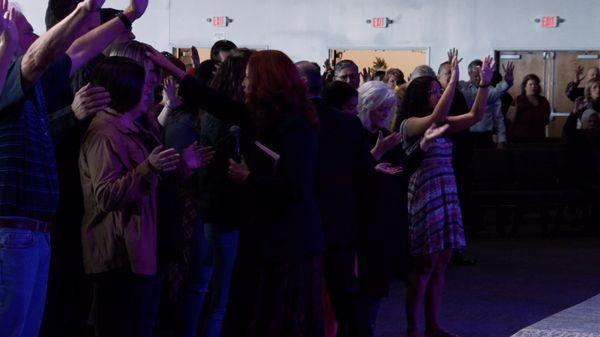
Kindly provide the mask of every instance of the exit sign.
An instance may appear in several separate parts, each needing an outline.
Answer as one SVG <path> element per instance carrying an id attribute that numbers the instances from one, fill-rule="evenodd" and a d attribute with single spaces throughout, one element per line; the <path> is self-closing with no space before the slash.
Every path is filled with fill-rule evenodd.
<path id="1" fill-rule="evenodd" d="M 371 19 L 371 24 L 373 28 L 385 28 L 388 26 L 388 22 L 386 17 L 375 17 Z"/>
<path id="2" fill-rule="evenodd" d="M 226 27 L 228 23 L 227 17 L 225 16 L 217 16 L 213 17 L 211 22 L 214 27 Z"/>
<path id="3" fill-rule="evenodd" d="M 558 27 L 559 20 L 558 16 L 542 16 L 540 22 L 541 20 L 541 26 L 544 28 L 554 28 Z"/>

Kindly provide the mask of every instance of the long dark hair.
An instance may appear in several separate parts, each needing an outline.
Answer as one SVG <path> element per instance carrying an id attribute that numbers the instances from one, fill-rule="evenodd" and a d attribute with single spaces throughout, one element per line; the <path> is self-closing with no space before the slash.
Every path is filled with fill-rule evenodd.
<path id="1" fill-rule="evenodd" d="M 525 96 L 526 94 L 526 89 L 527 83 L 530 79 L 537 83 L 538 87 L 538 90 L 533 94 L 538 97 L 539 97 L 541 93 L 541 85 L 540 87 L 541 82 L 540 78 L 537 75 L 533 74 L 527 74 L 523 79 L 521 83 L 521 96 Z"/>
<path id="2" fill-rule="evenodd" d="M 226 95 L 232 99 L 243 102 L 244 100 L 244 93 L 242 83 L 245 77 L 246 66 L 250 57 L 253 52 L 252 50 L 243 48 L 245 49 L 235 49 L 232 53 L 221 65 L 217 71 L 210 85 L 214 89 Z"/>
<path id="3" fill-rule="evenodd" d="M 248 64 L 248 79 L 249 89 L 245 99 L 246 104 L 256 115 L 259 129 L 263 129 L 271 125 L 284 115 L 296 114 L 304 117 L 311 126 L 317 126 L 318 119 L 308 100 L 307 87 L 302 79 L 296 66 L 287 55 L 280 51 L 274 50 L 265 50 L 254 53 L 250 58 Z"/>
<path id="4" fill-rule="evenodd" d="M 404 99 L 401 118 L 404 119 L 411 117 L 425 117 L 432 113 L 433 108 L 430 105 L 429 96 L 430 87 L 432 82 L 436 82 L 441 85 L 436 77 L 426 76 L 422 76 L 411 81 L 408 85 Z"/>

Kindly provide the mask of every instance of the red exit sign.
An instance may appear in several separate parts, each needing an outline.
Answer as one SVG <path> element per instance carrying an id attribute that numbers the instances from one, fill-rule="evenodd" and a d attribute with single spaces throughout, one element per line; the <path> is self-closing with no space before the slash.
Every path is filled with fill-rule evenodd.
<path id="1" fill-rule="evenodd" d="M 541 26 L 544 28 L 554 28 L 558 27 L 558 25 L 559 21 L 558 16 L 542 16 L 540 22 L 541 20 Z"/>
<path id="2" fill-rule="evenodd" d="M 375 17 L 371 19 L 371 24 L 373 28 L 386 28 L 388 25 L 388 21 L 386 17 Z"/>
<path id="3" fill-rule="evenodd" d="M 227 17 L 225 16 L 216 16 L 212 18 L 212 25 L 215 27 L 226 27 L 228 23 Z"/>

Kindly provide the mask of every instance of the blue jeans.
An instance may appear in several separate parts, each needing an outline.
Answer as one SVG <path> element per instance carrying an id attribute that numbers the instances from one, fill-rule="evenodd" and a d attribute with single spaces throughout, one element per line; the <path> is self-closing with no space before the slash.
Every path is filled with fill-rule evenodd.
<path id="1" fill-rule="evenodd" d="M 210 276 L 212 273 L 212 257 L 210 248 L 204 234 L 204 223 L 198 218 L 191 247 L 190 256 L 189 272 L 186 286 L 182 291 L 180 297 L 176 337 L 197 337 L 200 317 L 205 297 L 208 290 Z"/>
<path id="2" fill-rule="evenodd" d="M 221 232 L 217 230 L 214 224 L 199 224 L 194 233 L 194 240 L 192 245 L 191 258 L 187 285 L 181 296 L 179 321 L 176 336 L 181 337 L 197 337 L 200 315 L 206 295 L 210 285 L 212 290 L 207 315 L 202 324 L 201 337 L 219 337 L 227 305 L 232 272 L 237 254 L 237 244 L 240 232 L 236 231 Z"/>
<path id="3" fill-rule="evenodd" d="M 43 315 L 50 260 L 50 234 L 35 232 L 28 230 L 5 228 L 0 228 L 0 334 L 4 337 L 37 337 Z"/>
<path id="4" fill-rule="evenodd" d="M 231 280 L 233 270 L 237 254 L 237 250 L 239 235 L 239 231 L 219 231 L 217 225 L 211 224 L 205 224 L 205 234 L 212 252 L 213 262 L 213 269 L 211 274 L 206 274 L 204 279 L 207 285 L 212 281 L 211 286 L 211 295 L 207 315 L 203 323 L 201 333 L 201 337 L 219 337 L 221 333 L 224 318 L 227 307 Z"/>

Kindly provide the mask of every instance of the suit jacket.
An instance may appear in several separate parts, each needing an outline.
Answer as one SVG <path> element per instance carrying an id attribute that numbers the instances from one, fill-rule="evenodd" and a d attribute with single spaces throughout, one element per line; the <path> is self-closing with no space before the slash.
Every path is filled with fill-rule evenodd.
<path id="1" fill-rule="evenodd" d="M 368 178 L 375 166 L 375 162 L 370 153 L 364 137 L 362 123 L 354 116 L 345 114 L 329 106 L 320 98 L 311 99 L 318 114 L 320 122 L 319 131 L 319 151 L 316 180 L 316 196 L 327 246 L 340 247 L 355 247 L 359 215 L 359 206 L 365 204 L 359 199 L 365 194 Z"/>

